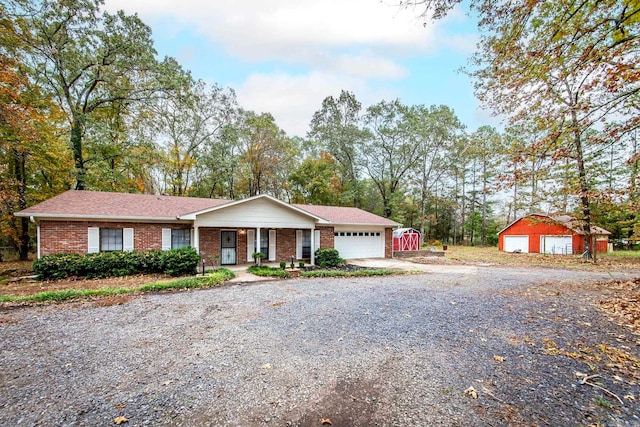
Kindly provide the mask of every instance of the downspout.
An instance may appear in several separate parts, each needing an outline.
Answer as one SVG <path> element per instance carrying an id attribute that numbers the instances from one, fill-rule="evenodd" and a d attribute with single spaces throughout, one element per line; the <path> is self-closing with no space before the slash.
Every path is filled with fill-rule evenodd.
<path id="1" fill-rule="evenodd" d="M 41 258 L 41 254 L 40 235 L 40 228 L 39 223 L 37 223 L 34 217 L 35 216 L 30 216 L 29 218 L 32 223 L 36 224 L 37 238 L 37 258 L 39 259 Z"/>

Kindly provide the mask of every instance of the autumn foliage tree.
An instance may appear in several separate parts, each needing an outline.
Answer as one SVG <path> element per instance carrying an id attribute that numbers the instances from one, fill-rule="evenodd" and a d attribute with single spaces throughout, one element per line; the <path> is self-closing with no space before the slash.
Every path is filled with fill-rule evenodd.
<path id="1" fill-rule="evenodd" d="M 56 101 L 66 117 L 68 124 L 69 144 L 74 161 L 75 189 L 85 189 L 87 185 L 87 171 L 94 159 L 86 157 L 86 137 L 93 124 L 101 121 L 98 117 L 103 110 L 125 108 L 180 85 L 181 69 L 174 59 L 157 60 L 149 27 L 136 16 L 127 15 L 122 11 L 112 14 L 101 11 L 102 0 L 45 0 L 34 2 L 19 0 L 9 0 L 7 4 L 10 12 L 16 19 L 17 35 L 26 47 L 25 60 L 32 72 L 31 79 Z"/>
<path id="2" fill-rule="evenodd" d="M 0 232 L 16 250 L 21 260 L 27 260 L 30 242 L 28 218 L 15 218 L 13 213 L 60 191 L 68 185 L 68 175 L 66 171 L 69 164 L 65 149 L 56 133 L 61 116 L 55 105 L 34 86 L 30 82 L 20 61 L 20 40 L 16 36 L 14 24 L 0 8 L 0 219 Z"/>

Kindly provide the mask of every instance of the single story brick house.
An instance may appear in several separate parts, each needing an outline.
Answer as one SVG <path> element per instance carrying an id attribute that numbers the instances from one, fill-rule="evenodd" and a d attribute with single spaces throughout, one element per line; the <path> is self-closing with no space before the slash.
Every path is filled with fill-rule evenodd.
<path id="1" fill-rule="evenodd" d="M 236 201 L 215 199 L 71 190 L 14 214 L 20 217 L 29 217 L 37 226 L 37 257 L 62 252 L 87 253 L 118 250 L 165 250 L 187 246 L 193 246 L 208 264 L 232 265 L 253 262 L 252 254 L 261 251 L 269 261 L 307 260 L 313 265 L 315 248 L 336 248 L 344 259 L 379 257 L 392 257 L 392 229 L 401 224 L 357 208 L 344 207 L 289 204 L 268 195 L 260 195 Z"/>
<path id="2" fill-rule="evenodd" d="M 543 214 L 531 214 L 520 218 L 510 224 L 498 233 L 499 238 L 498 242 L 499 250 L 506 252 L 538 253 L 555 254 L 581 254 L 585 249 L 585 239 L 586 235 L 579 222 L 576 218 L 566 215 L 551 216 Z M 607 252 L 610 232 L 597 226 L 591 226 L 591 233 L 596 239 L 596 252 Z"/>

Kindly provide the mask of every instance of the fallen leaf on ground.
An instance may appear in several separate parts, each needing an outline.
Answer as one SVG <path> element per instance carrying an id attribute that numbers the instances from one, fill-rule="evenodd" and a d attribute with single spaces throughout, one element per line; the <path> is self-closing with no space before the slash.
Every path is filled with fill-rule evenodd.
<path id="1" fill-rule="evenodd" d="M 322 425 L 333 425 L 330 419 L 326 418 L 321 418 L 321 420 L 320 420 Z"/>
<path id="2" fill-rule="evenodd" d="M 115 424 L 119 425 L 123 423 L 127 423 L 128 421 L 128 420 L 125 416 L 115 417 L 114 422 Z"/>
<path id="3" fill-rule="evenodd" d="M 494 354 L 493 359 L 499 362 L 504 362 L 505 360 L 505 358 L 497 355 L 495 355 Z"/>
<path id="4" fill-rule="evenodd" d="M 468 395 L 472 397 L 473 399 L 477 399 L 478 397 L 478 395 L 474 387 L 468 387 L 464 392 Z"/>
<path id="5" fill-rule="evenodd" d="M 262 369 L 271 369 L 272 365 L 269 363 L 265 363 L 267 364 L 262 365 Z"/>

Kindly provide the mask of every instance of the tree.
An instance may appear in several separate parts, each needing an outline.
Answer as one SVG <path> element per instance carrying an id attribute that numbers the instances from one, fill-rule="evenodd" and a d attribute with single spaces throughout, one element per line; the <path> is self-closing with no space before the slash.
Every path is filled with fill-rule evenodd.
<path id="1" fill-rule="evenodd" d="M 154 138 L 163 157 L 160 168 L 163 179 L 163 192 L 179 196 L 188 194 L 194 181 L 198 179 L 201 186 L 211 174 L 217 173 L 216 160 L 221 160 L 216 155 L 225 127 L 234 121 L 237 108 L 233 91 L 224 90 L 216 85 L 208 85 L 202 81 L 192 82 L 183 90 L 175 94 L 158 98 L 150 108 L 149 126 L 155 131 Z M 206 158 L 210 170 L 198 170 L 197 165 Z M 194 176 L 198 171 L 201 176 Z"/>
<path id="2" fill-rule="evenodd" d="M 264 113 L 259 115 L 253 112 L 241 111 L 242 118 L 239 124 L 239 140 L 242 151 L 241 158 L 241 179 L 246 193 L 249 197 L 261 194 L 269 194 L 275 197 L 282 197 L 288 189 L 288 183 L 286 178 L 295 158 L 296 150 L 291 139 L 278 127 L 272 114 Z"/>
<path id="3" fill-rule="evenodd" d="M 420 193 L 420 215 L 419 230 L 425 236 L 425 225 L 427 217 L 427 206 L 434 190 L 447 170 L 451 159 L 449 155 L 456 140 L 460 135 L 464 127 L 449 107 L 442 105 L 428 108 L 421 106 L 415 107 L 411 125 L 416 134 L 417 141 L 419 145 L 417 168 L 416 169 L 416 177 L 419 183 Z M 433 212 L 436 217 L 439 213 Z M 435 200 L 437 200 L 437 194 L 435 194 Z"/>
<path id="4" fill-rule="evenodd" d="M 6 237 L 18 253 L 21 260 L 27 260 L 29 248 L 29 218 L 15 218 L 13 212 L 27 208 L 30 204 L 41 201 L 61 190 L 67 183 L 69 164 L 64 155 L 65 151 L 55 132 L 61 117 L 55 105 L 35 87 L 29 81 L 23 70 L 20 53 L 21 43 L 15 32 L 15 24 L 0 7 L 0 215 L 0 235 Z"/>
<path id="5" fill-rule="evenodd" d="M 364 123 L 370 135 L 367 146 L 362 148 L 366 171 L 375 184 L 383 201 L 383 215 L 389 219 L 394 213 L 394 204 L 399 200 L 401 187 L 404 179 L 416 166 L 420 153 L 415 128 L 417 112 L 396 100 L 391 102 L 383 101 L 368 108 L 364 119 Z"/>
<path id="6" fill-rule="evenodd" d="M 366 135 L 361 126 L 361 104 L 356 98 L 354 94 L 343 90 L 337 99 L 331 96 L 324 99 L 320 110 L 314 113 L 310 126 L 308 137 L 318 142 L 318 149 L 332 155 L 336 160 L 339 166 L 339 175 L 342 181 L 342 187 L 347 190 L 347 195 L 351 199 L 353 207 L 359 207 L 360 203 L 361 191 L 359 187 L 361 156 L 360 149 Z"/>
<path id="7" fill-rule="evenodd" d="M 66 115 L 69 127 L 69 140 L 74 160 L 76 189 L 85 189 L 87 181 L 88 160 L 85 156 L 84 140 L 89 127 L 101 110 L 129 105 L 147 100 L 155 94 L 177 86 L 176 79 L 181 75 L 178 64 L 170 58 L 160 62 L 156 61 L 150 29 L 136 16 L 129 16 L 120 11 L 113 15 L 106 12 L 100 13 L 101 0 L 44 0 L 36 2 L 8 0 L 10 11 L 14 16 L 20 16 L 18 36 L 28 48 L 25 59 L 33 71 L 33 78 L 36 83 L 49 91 Z"/>
<path id="8" fill-rule="evenodd" d="M 635 0 L 587 0 L 579 2 L 543 1 L 524 1 L 504 2 L 485 0 L 471 6 L 479 13 L 482 37 L 470 71 L 476 82 L 476 92 L 485 105 L 506 116 L 515 124 L 537 121 L 545 131 L 537 143 L 538 148 L 551 156 L 554 162 L 562 165 L 565 158 L 576 171 L 576 180 L 571 192 L 578 200 L 584 232 L 589 236 L 591 221 L 591 204 L 597 191 L 590 167 L 610 141 L 621 138 L 638 127 L 640 120 L 637 109 L 640 86 L 640 69 L 637 65 L 640 45 L 640 4 Z M 444 9 L 456 3 L 443 0 L 409 1 L 404 7 L 422 5 L 425 17 L 439 7 Z"/>
<path id="9" fill-rule="evenodd" d="M 340 184 L 340 180 L 336 173 L 336 162 L 334 158 L 327 153 L 321 152 L 318 159 L 308 157 L 298 166 L 291 173 L 289 180 L 293 188 L 293 200 L 297 203 L 307 203 L 319 205 L 334 205 L 339 203 L 339 196 L 341 192 Z"/>

